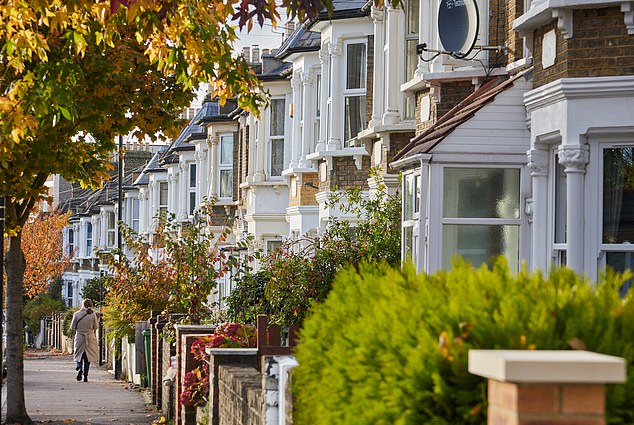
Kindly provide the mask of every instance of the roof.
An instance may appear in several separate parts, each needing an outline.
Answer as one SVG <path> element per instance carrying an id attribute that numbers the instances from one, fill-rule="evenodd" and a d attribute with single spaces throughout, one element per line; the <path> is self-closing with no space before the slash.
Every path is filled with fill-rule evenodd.
<path id="1" fill-rule="evenodd" d="M 161 149 L 155 153 L 148 163 L 146 164 L 141 173 L 138 177 L 132 184 L 136 186 L 141 185 L 145 185 L 149 184 L 149 174 L 156 172 L 166 172 L 167 170 L 161 167 L 159 163 L 161 156 L 165 151 L 166 147 L 161 147 Z"/>
<path id="2" fill-rule="evenodd" d="M 275 55 L 276 58 L 283 59 L 293 53 L 313 51 L 318 51 L 320 48 L 321 38 L 321 34 L 317 32 L 307 30 L 303 25 L 300 25 L 286 38 Z"/>
<path id="3" fill-rule="evenodd" d="M 369 13 L 369 8 L 366 7 L 368 0 L 332 0 L 333 8 L 333 13 L 329 16 L 325 8 L 319 15 L 318 20 L 332 20 L 350 18 L 365 16 Z"/>
<path id="4" fill-rule="evenodd" d="M 159 158 L 159 165 L 178 162 L 178 151 L 190 151 L 195 150 L 195 146 L 189 143 L 196 140 L 206 140 L 207 134 L 207 128 L 205 124 L 215 122 L 232 121 L 228 114 L 237 108 L 237 103 L 235 99 L 228 99 L 222 107 L 217 98 L 212 99 L 208 94 L 203 101 L 201 108 L 182 131 L 179 135 L 169 146 L 166 153 Z"/>
<path id="5" fill-rule="evenodd" d="M 421 133 L 410 141 L 394 158 L 395 161 L 415 155 L 429 152 L 453 132 L 458 127 L 472 118 L 476 112 L 489 103 L 494 100 L 497 95 L 512 87 L 515 81 L 524 76 L 527 71 L 523 71 L 511 77 L 505 76 L 496 77 L 486 82 L 462 101 L 440 118 L 429 128 Z"/>

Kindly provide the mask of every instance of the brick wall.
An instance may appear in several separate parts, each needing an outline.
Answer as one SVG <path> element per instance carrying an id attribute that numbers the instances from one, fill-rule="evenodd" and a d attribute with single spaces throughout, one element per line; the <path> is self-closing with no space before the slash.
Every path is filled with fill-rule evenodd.
<path id="1" fill-rule="evenodd" d="M 362 163 L 362 168 L 358 170 L 353 157 L 333 157 L 333 168 L 325 182 L 320 181 L 319 186 L 321 191 L 335 188 L 342 190 L 353 187 L 357 187 L 368 188 L 367 180 L 371 164 L 371 160 L 370 156 L 363 156 Z"/>
<path id="2" fill-rule="evenodd" d="M 507 33 L 506 40 L 508 49 L 507 56 L 507 63 L 511 63 L 524 57 L 523 38 L 517 32 L 512 29 L 513 21 L 524 13 L 524 0 L 506 0 L 506 5 L 505 9 L 506 13 L 506 29 Z"/>
<path id="3" fill-rule="evenodd" d="M 543 36 L 547 32 L 557 27 L 554 21 L 540 28 L 534 32 L 534 70 L 533 83 L 536 88 L 561 78 L 616 76 L 634 75 L 634 36 L 627 34 L 623 14 L 618 7 L 573 10 L 573 37 L 566 39 L 557 30 L 557 52 L 554 65 L 544 70 L 541 61 Z"/>
<path id="4" fill-rule="evenodd" d="M 605 385 L 577 384 L 521 384 L 489 380 L 488 395 L 489 402 L 488 411 L 488 424 L 545 425 L 549 424 L 572 425 L 605 425 Z"/>
<path id="5" fill-rule="evenodd" d="M 218 387 L 219 393 L 219 411 L 220 415 L 219 420 L 219 425 L 262 425 L 264 422 L 262 416 L 263 399 L 262 382 L 262 377 L 258 371 L 254 368 L 234 366 L 219 366 L 218 370 L 219 372 Z"/>
<path id="6" fill-rule="evenodd" d="M 290 179 L 290 188 L 295 180 L 297 183 L 297 192 L 296 196 L 289 195 L 289 207 L 313 205 L 317 205 L 316 197 L 317 189 L 311 187 L 301 183 L 297 176 L 295 176 Z M 319 173 L 303 173 L 301 182 L 305 183 L 309 182 L 316 186 L 319 184 Z"/>
<path id="7" fill-rule="evenodd" d="M 395 155 L 407 145 L 414 136 L 414 132 L 408 132 L 406 133 L 394 133 L 390 134 L 390 148 L 388 152 L 381 165 L 383 170 L 385 171 L 389 170 L 389 165 L 393 160 Z"/>

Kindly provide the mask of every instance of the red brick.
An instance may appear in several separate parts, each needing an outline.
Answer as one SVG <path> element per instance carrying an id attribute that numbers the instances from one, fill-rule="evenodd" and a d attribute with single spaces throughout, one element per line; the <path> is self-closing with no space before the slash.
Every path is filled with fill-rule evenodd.
<path id="1" fill-rule="evenodd" d="M 518 393 L 517 408 L 519 414 L 528 413 L 557 413 L 558 409 L 558 387 L 554 384 L 524 384 L 519 386 Z"/>
<path id="2" fill-rule="evenodd" d="M 605 389 L 604 385 L 564 385 L 562 388 L 562 409 L 563 413 L 591 413 L 603 415 L 605 411 Z"/>

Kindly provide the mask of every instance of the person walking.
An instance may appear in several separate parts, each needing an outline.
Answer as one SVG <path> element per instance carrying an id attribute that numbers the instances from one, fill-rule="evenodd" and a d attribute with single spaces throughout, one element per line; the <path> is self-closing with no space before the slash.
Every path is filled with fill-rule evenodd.
<path id="1" fill-rule="evenodd" d="M 83 381 L 86 383 L 91 362 L 98 361 L 98 342 L 96 334 L 99 322 L 96 314 L 93 310 L 93 302 L 89 299 L 85 299 L 82 304 L 82 308 L 74 314 L 71 323 L 71 329 L 76 330 L 74 342 L 74 359 L 78 373 L 76 377 L 77 381 L 81 381 L 83 375 Z"/>

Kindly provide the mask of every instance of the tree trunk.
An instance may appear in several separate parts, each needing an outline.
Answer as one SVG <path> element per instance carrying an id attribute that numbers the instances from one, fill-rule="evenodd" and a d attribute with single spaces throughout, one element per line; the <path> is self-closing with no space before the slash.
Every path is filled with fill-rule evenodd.
<path id="1" fill-rule="evenodd" d="M 18 234 L 9 238 L 6 262 L 7 287 L 6 294 L 7 355 L 7 406 L 6 423 L 13 424 L 32 424 L 33 422 L 27 414 L 24 395 L 23 332 L 23 278 L 26 265 L 21 247 L 21 231 Z"/>

